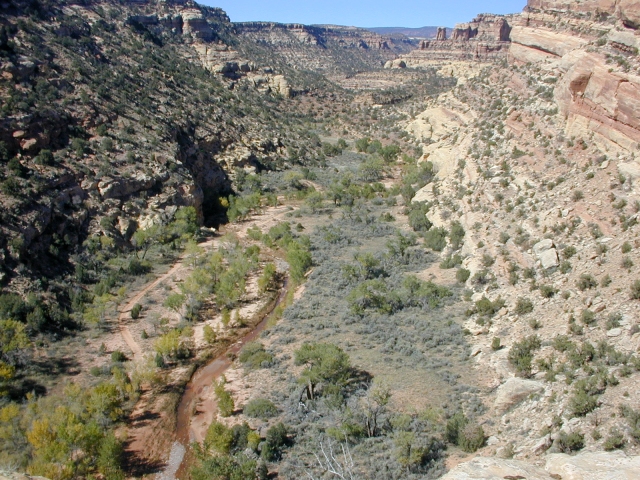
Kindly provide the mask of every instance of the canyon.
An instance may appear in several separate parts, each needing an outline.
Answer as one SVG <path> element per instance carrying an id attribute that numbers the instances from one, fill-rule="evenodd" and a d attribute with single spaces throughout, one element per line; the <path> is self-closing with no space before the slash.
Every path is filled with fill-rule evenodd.
<path id="1" fill-rule="evenodd" d="M 413 38 L 382 29 L 263 22 L 233 23 L 224 11 L 187 0 L 12 1 L 0 3 L 0 170 L 0 281 L 3 342 L 0 358 L 0 416 L 8 427 L 0 432 L 0 478 L 22 479 L 8 467 L 57 480 L 86 474 L 210 478 L 225 461 L 246 478 L 326 478 L 333 474 L 346 478 L 545 479 L 635 478 L 640 463 L 640 294 L 638 225 L 640 218 L 640 2 L 633 0 L 529 0 L 522 14 L 482 14 L 451 29 L 437 27 L 428 38 Z M 87 425 L 101 433 L 53 453 L 47 446 L 63 444 L 62 417 L 79 431 Z M 182 393 L 199 369 L 219 358 L 225 364 L 179 407 Z M 189 466 L 175 466 L 175 439 L 181 440 Z M 100 456 L 111 444 L 122 460 L 115 466 Z M 199 445 L 186 446 L 190 431 Z M 107 390 L 120 400 L 106 403 Z"/>

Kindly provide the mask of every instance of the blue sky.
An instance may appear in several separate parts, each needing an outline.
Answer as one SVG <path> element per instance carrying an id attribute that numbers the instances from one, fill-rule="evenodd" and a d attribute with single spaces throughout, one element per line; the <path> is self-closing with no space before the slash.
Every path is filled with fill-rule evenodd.
<path id="1" fill-rule="evenodd" d="M 199 3 L 223 8 L 234 22 L 247 21 L 272 21 L 286 23 L 321 24 L 334 24 L 364 27 L 389 27 L 454 26 L 454 24 L 471 20 L 477 13 L 516 13 L 522 11 L 527 0 L 305 0 L 197 0 Z"/>

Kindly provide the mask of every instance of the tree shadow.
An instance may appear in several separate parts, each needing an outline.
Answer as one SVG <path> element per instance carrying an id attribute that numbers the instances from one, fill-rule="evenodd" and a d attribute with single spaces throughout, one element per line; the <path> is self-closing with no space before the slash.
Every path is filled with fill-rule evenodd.
<path id="1" fill-rule="evenodd" d="M 132 427 L 142 427 L 148 425 L 151 420 L 155 420 L 161 418 L 161 415 L 155 412 L 150 411 L 146 410 L 141 413 L 137 415 L 130 417 Z"/>
<path id="2" fill-rule="evenodd" d="M 366 390 L 370 387 L 374 377 L 367 371 L 352 367 L 350 373 L 350 377 L 349 381 L 344 388 L 344 393 L 346 397 L 350 396 L 361 390 Z"/>
<path id="3" fill-rule="evenodd" d="M 10 386 L 7 388 L 6 393 L 11 400 L 19 402 L 24 400 L 29 393 L 32 393 L 39 397 L 44 396 L 47 392 L 46 387 L 35 380 L 31 378 L 23 378 L 16 381 Z"/>
<path id="4" fill-rule="evenodd" d="M 80 374 L 79 363 L 75 358 L 67 357 L 50 357 L 40 360 L 32 360 L 30 366 L 34 373 L 50 376 L 56 376 L 61 375 L 74 376 Z"/>
<path id="5" fill-rule="evenodd" d="M 148 475 L 152 475 L 161 472 L 166 466 L 166 462 L 160 460 L 154 459 L 141 458 L 137 453 L 128 449 L 131 441 L 127 441 L 125 444 L 125 450 L 123 457 L 122 466 L 127 478 L 133 477 L 140 478 Z"/>

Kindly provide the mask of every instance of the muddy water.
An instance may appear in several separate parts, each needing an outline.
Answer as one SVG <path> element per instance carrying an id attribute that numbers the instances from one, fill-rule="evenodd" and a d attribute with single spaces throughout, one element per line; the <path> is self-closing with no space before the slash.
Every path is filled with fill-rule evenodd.
<path id="1" fill-rule="evenodd" d="M 176 429 L 176 441 L 172 446 L 168 463 L 164 471 L 156 476 L 156 480 L 170 480 L 187 478 L 190 457 L 188 447 L 196 439 L 191 427 L 191 419 L 201 395 L 216 380 L 231 366 L 233 358 L 239 353 L 243 346 L 257 339 L 261 333 L 265 330 L 274 310 L 284 299 L 288 290 L 288 283 L 286 279 L 284 285 L 278 297 L 254 329 L 227 349 L 224 353 L 215 358 L 203 367 L 197 370 L 186 387 L 177 410 Z M 206 403 L 208 408 L 215 408 L 215 404 Z"/>

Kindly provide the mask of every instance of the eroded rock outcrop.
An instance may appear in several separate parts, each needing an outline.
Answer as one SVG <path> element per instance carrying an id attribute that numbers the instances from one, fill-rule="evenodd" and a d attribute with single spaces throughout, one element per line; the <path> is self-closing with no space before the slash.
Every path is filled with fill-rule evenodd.
<path id="1" fill-rule="evenodd" d="M 567 120 L 567 133 L 573 135 L 582 135 L 592 132 L 602 140 L 612 143 L 628 151 L 634 150 L 640 141 L 640 77 L 611 69 L 602 56 L 584 51 L 577 51 L 564 58 L 561 66 L 567 70 L 555 88 L 554 96 L 560 110 Z"/>
<path id="2" fill-rule="evenodd" d="M 492 457 L 477 457 L 468 462 L 461 463 L 441 478 L 441 480 L 493 480 L 516 479 L 539 480 L 551 480 L 552 478 L 544 469 L 526 463 L 522 461 L 503 459 Z"/>
<path id="3" fill-rule="evenodd" d="M 566 454 L 548 454 L 545 468 L 536 466 L 517 460 L 478 456 L 467 462 L 461 463 L 441 478 L 445 480 L 500 480 L 509 479 L 550 480 L 560 478 L 564 480 L 629 480 L 636 479 L 640 470 L 640 456 L 628 456 L 619 450 L 612 452 L 583 452 L 574 456 Z"/>
<path id="4" fill-rule="evenodd" d="M 408 66 L 419 66 L 436 62 L 487 60 L 506 58 L 508 50 L 511 28 L 508 17 L 496 15 L 483 14 L 476 17 L 472 22 L 456 25 L 449 40 L 446 36 L 446 29 L 439 29 L 436 39 L 421 41 L 418 49 L 403 57 Z"/>
<path id="5" fill-rule="evenodd" d="M 540 382 L 533 380 L 529 380 L 521 378 L 510 378 L 498 388 L 496 399 L 494 405 L 497 411 L 504 412 L 508 410 L 525 399 L 534 394 L 538 394 L 544 391 L 544 385 Z"/>
<path id="6" fill-rule="evenodd" d="M 574 456 L 563 454 L 548 454 L 545 469 L 555 478 L 561 478 L 565 480 L 628 480 L 637 479 L 640 471 L 640 456 L 627 456 L 623 451 L 615 451 L 611 452 L 582 452 Z"/>

